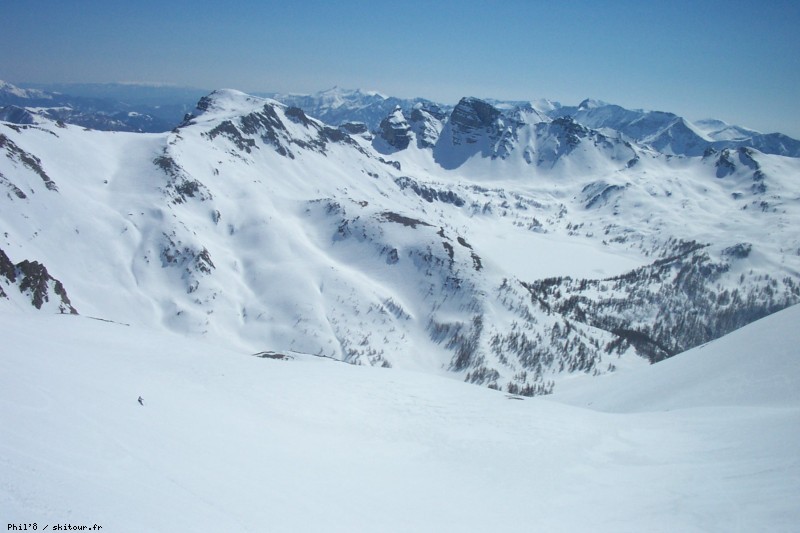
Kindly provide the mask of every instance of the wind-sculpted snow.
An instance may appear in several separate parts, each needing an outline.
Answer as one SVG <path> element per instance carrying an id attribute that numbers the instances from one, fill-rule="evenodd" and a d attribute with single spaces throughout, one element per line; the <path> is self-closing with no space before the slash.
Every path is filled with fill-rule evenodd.
<path id="1" fill-rule="evenodd" d="M 800 300 L 800 237 L 799 160 L 744 147 L 708 148 L 696 157 L 665 155 L 606 127 L 600 131 L 567 116 L 548 117 L 543 109 L 466 98 L 451 112 L 419 101 L 412 109 L 393 108 L 381 136 L 354 127 L 332 128 L 298 107 L 225 89 L 202 98 L 180 126 L 164 134 L 106 133 L 46 121 L 33 125 L 0 123 L 0 166 L 2 250 L 16 261 L 48 266 L 42 283 L 52 303 L 69 293 L 68 305 L 89 316 L 197 336 L 252 352 L 302 352 L 367 365 L 419 370 L 524 395 L 551 393 L 569 375 L 596 375 L 647 364 L 707 341 Z M 19 287 L 4 284 L 0 304 L 20 308 Z"/>

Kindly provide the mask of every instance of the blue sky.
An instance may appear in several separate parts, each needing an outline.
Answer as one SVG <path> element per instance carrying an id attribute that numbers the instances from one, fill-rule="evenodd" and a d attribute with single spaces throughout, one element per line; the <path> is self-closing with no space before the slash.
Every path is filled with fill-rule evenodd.
<path id="1" fill-rule="evenodd" d="M 710 116 L 764 131 L 782 131 L 800 139 L 800 1 L 763 0 L 757 1 L 632 1 L 622 0 L 568 1 L 362 1 L 177 1 L 3 0 L 3 25 L 0 35 L 0 79 L 13 82 L 159 82 L 213 89 L 227 86 L 247 91 L 313 92 L 335 86 L 370 89 L 401 97 L 420 96 L 451 104 L 464 95 L 521 100 L 547 98 L 574 105 L 588 96 L 629 107 L 672 111 L 692 119 Z"/>

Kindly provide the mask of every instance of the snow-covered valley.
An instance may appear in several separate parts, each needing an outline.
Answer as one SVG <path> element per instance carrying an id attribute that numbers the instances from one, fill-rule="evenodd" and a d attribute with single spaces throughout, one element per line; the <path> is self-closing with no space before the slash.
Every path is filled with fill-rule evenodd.
<path id="1" fill-rule="evenodd" d="M 231 90 L 219 90 L 200 100 L 194 113 L 171 132 L 152 134 L 95 131 L 42 119 L 34 124 L 0 123 L 0 184 L 3 188 L 0 305 L 14 310 L 70 312 L 203 338 L 248 353 L 291 350 L 366 365 L 418 370 L 526 395 L 553 392 L 559 381 L 577 373 L 587 377 L 663 359 L 718 337 L 800 300 L 800 197 L 798 193 L 800 159 L 744 146 L 717 149 L 709 143 L 702 156 L 678 155 L 656 143 L 642 143 L 608 126 L 634 131 L 622 119 L 635 120 L 640 136 L 659 138 L 665 117 L 584 103 L 574 113 L 603 127 L 597 131 L 574 121 L 561 107 L 541 111 L 530 104 L 502 105 L 467 97 L 447 113 L 433 104 L 417 101 L 409 111 L 396 106 L 375 132 L 346 125 L 336 128 L 313 119 L 299 108 Z"/>
<path id="2" fill-rule="evenodd" d="M 282 360 L 258 357 L 160 331 L 97 321 L 82 316 L 3 313 L 3 352 L 0 361 L 0 508 L 7 523 L 101 525 L 104 531 L 432 531 L 492 531 L 510 529 L 562 531 L 794 531 L 800 518 L 795 496 L 800 488 L 800 361 L 797 350 L 800 307 L 794 306 L 699 348 L 637 371 L 563 383 L 565 392 L 544 398 L 524 398 L 418 372 L 357 366 L 295 353 Z"/>

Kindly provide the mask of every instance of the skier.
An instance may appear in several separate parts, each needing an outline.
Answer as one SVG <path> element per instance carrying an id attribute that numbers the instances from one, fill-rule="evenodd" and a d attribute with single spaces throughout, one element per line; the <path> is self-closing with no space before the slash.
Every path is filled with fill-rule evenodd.
<path id="1" fill-rule="evenodd" d="M 140 395 L 138 398 L 138 403 L 143 406 L 143 399 Z"/>

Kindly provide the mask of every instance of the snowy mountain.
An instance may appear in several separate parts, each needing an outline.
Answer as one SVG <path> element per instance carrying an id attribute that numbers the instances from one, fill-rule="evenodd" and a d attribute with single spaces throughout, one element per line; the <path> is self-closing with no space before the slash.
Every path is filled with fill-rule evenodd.
<path id="1" fill-rule="evenodd" d="M 33 124 L 39 117 L 105 131 L 158 132 L 168 131 L 175 126 L 203 93 L 196 90 L 173 88 L 158 88 L 117 84 L 41 85 L 37 88 L 20 88 L 0 80 L 0 120 L 20 124 Z"/>
<path id="2" fill-rule="evenodd" d="M 0 454 L 0 506 L 7 524 L 38 523 L 37 530 L 99 525 L 103 531 L 342 531 L 422 532 L 527 530 L 616 532 L 623 531 L 795 531 L 800 518 L 795 496 L 800 489 L 800 360 L 798 356 L 800 307 L 794 306 L 702 347 L 648 367 L 589 380 L 566 380 L 563 393 L 551 397 L 526 399 L 416 372 L 359 367 L 294 353 L 250 355 L 160 331 L 66 315 L 0 313 L 4 328 L 0 375 L 0 427 L 4 428 Z"/>
<path id="3" fill-rule="evenodd" d="M 194 88 L 132 83 L 76 84 L 32 84 L 23 89 L 0 80 L 0 119 L 21 124 L 30 124 L 33 115 L 104 131 L 167 132 L 191 109 L 193 102 L 204 93 Z M 698 156 L 709 150 L 755 148 L 764 153 L 800 157 L 800 141 L 779 133 L 766 134 L 713 119 L 706 119 L 693 123 L 672 113 L 656 111 L 632 110 L 597 100 L 586 99 L 577 106 L 567 106 L 545 99 L 530 101 L 510 101 L 486 99 L 482 100 L 513 120 L 541 122 L 567 117 L 582 125 L 612 135 L 624 135 L 627 140 L 649 146 L 664 154 Z M 382 95 L 375 91 L 352 90 L 334 87 L 314 94 L 257 93 L 258 96 L 274 99 L 287 105 L 301 108 L 308 115 L 358 134 L 363 131 L 379 132 L 383 121 L 398 108 L 420 127 L 429 127 L 426 136 L 417 131 L 419 142 L 431 144 L 442 125 L 424 126 L 429 120 L 445 123 L 454 106 L 419 98 L 406 99 Z"/>
<path id="4" fill-rule="evenodd" d="M 231 90 L 218 90 L 201 99 L 192 113 L 172 131 L 155 134 L 94 131 L 38 117 L 34 123 L 0 123 L 0 171 L 3 269 L 0 273 L 0 306 L 20 312 L 55 310 L 198 337 L 246 352 L 306 353 L 364 365 L 416 370 L 525 395 L 551 393 L 561 381 L 647 365 L 711 340 L 800 301 L 799 159 L 743 147 L 704 149 L 699 156 L 679 156 L 651 141 L 641 142 L 612 127 L 591 128 L 572 116 L 549 116 L 558 106 L 498 104 L 466 97 L 450 110 L 425 102 L 392 105 L 372 133 L 353 126 L 333 127 L 297 107 Z M 340 100 L 330 97 L 329 109 L 341 108 Z"/>
<path id="5" fill-rule="evenodd" d="M 374 91 L 353 90 L 335 87 L 311 95 L 276 93 L 256 93 L 260 96 L 277 100 L 287 105 L 301 108 L 309 115 L 329 124 L 337 126 L 344 123 L 364 123 L 370 131 L 378 130 L 381 121 L 398 107 L 408 111 L 419 105 L 429 107 L 440 107 L 440 105 L 421 98 L 408 99 L 386 96 Z"/>
<path id="6" fill-rule="evenodd" d="M 738 126 L 728 124 L 723 121 L 715 119 L 704 119 L 694 122 L 694 126 L 702 132 L 702 134 L 711 139 L 724 141 L 733 140 L 743 140 L 760 134 L 759 132 Z"/>
<path id="7" fill-rule="evenodd" d="M 504 116 L 506 122 L 522 121 L 537 123 L 568 117 L 579 124 L 612 137 L 622 136 L 625 140 L 649 147 L 666 155 L 701 156 L 708 150 L 755 148 L 764 153 L 800 158 L 800 141 L 779 133 L 766 134 L 713 119 L 702 120 L 695 123 L 672 113 L 658 111 L 632 110 L 597 100 L 587 99 L 576 106 L 567 106 L 545 99 L 530 101 L 511 101 L 471 98 L 476 101 L 484 102 Z M 437 103 L 422 99 L 402 99 L 385 96 L 373 91 L 348 90 L 335 87 L 328 90 L 309 95 L 265 93 L 259 95 L 278 100 L 288 105 L 299 107 L 308 114 L 335 126 L 352 122 L 365 124 L 368 130 L 376 133 L 382 130 L 381 122 L 399 108 L 407 119 L 422 123 L 425 119 L 411 116 L 420 108 L 430 110 L 439 122 L 446 122 L 454 106 Z"/>
<path id="8" fill-rule="evenodd" d="M 719 150 L 741 148 L 755 148 L 765 153 L 795 157 L 800 157 L 800 141 L 778 133 L 764 134 L 737 126 L 731 126 L 721 121 L 710 119 L 701 121 L 696 124 L 674 114 L 660 111 L 628 110 L 616 105 L 590 100 L 586 100 L 576 107 L 562 106 L 552 112 L 551 116 L 570 116 L 577 122 L 590 128 L 602 130 L 609 129 L 623 134 L 628 140 L 649 146 L 664 154 L 692 156 L 698 156 L 710 149 Z"/>

